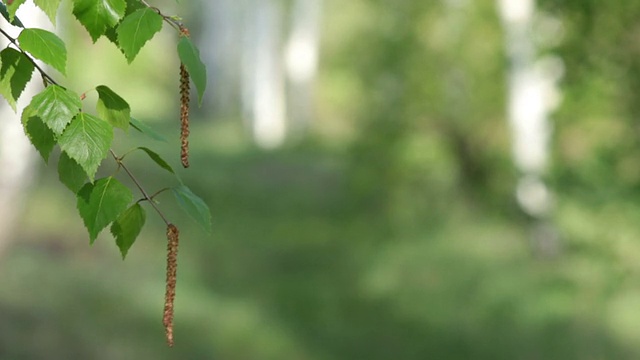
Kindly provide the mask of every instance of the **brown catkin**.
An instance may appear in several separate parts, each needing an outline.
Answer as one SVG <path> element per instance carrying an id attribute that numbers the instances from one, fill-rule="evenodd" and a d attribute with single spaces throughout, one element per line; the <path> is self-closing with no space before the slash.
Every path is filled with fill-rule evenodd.
<path id="1" fill-rule="evenodd" d="M 174 345 L 173 332 L 174 300 L 175 301 L 177 273 L 177 257 L 179 241 L 179 232 L 176 226 L 172 224 L 168 224 L 167 229 L 167 237 L 168 241 L 167 250 L 166 290 L 163 318 L 163 322 L 165 329 L 167 342 L 170 347 Z"/>
<path id="2" fill-rule="evenodd" d="M 180 110 L 181 132 L 180 139 L 181 137 L 181 161 L 184 168 L 189 168 L 189 139 L 188 141 L 189 133 L 189 102 L 190 98 L 189 79 L 189 74 L 186 69 L 185 65 L 181 63 L 180 66 Z"/>

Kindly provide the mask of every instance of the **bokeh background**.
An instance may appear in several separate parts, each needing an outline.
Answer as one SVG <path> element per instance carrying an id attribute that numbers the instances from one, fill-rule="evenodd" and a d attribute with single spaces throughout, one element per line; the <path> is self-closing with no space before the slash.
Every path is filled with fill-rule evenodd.
<path id="1" fill-rule="evenodd" d="M 8 208 L 13 220 L 0 230 L 0 359 L 222 359 L 226 360 L 453 359 L 640 359 L 640 161 L 640 2 L 579 0 L 394 0 L 273 0 L 157 1 L 153 4 L 185 18 L 208 66 L 209 82 L 203 106 L 192 110 L 191 169 L 179 171 L 180 178 L 207 202 L 213 213 L 213 233 L 208 235 L 183 214 L 168 194 L 159 197 L 161 207 L 181 230 L 175 324 L 175 348 L 166 348 L 162 323 L 166 242 L 163 223 L 149 210 L 147 224 L 124 262 L 107 230 L 90 246 L 72 195 L 57 179 L 55 155 L 47 166 L 33 153 L 18 160 L 33 164 Z M 117 134 L 115 149 L 122 153 L 141 142 L 162 154 L 174 167 L 179 168 L 178 73 L 174 32 L 166 27 L 130 65 L 105 38 L 95 45 L 70 15 L 70 2 L 62 2 L 57 31 L 69 45 L 69 78 L 60 81 L 80 93 L 104 83 L 129 100 L 134 115 L 169 140 L 158 142 L 135 132 Z M 178 183 L 174 178 L 135 152 L 126 161 L 150 191 Z M 110 175 L 115 167 L 107 161 L 100 173 Z M 22 20 L 34 27 L 35 17 Z"/>

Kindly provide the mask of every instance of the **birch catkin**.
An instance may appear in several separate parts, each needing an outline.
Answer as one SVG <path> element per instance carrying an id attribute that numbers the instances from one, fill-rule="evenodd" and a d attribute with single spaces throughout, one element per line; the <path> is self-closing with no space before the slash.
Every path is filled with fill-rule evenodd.
<path id="1" fill-rule="evenodd" d="M 167 249 L 167 259 L 166 282 L 165 302 L 164 307 L 163 322 L 165 329 L 167 342 L 170 347 L 174 345 L 173 332 L 174 302 L 176 293 L 177 267 L 177 257 L 179 241 L 179 230 L 172 224 L 167 225 L 167 238 L 168 242 Z"/>
<path id="2" fill-rule="evenodd" d="M 180 66 L 180 108 L 181 136 L 180 134 L 181 144 L 181 161 L 184 168 L 189 168 L 189 103 L 190 98 L 189 79 L 189 74 L 186 69 L 185 65 L 181 63 Z"/>

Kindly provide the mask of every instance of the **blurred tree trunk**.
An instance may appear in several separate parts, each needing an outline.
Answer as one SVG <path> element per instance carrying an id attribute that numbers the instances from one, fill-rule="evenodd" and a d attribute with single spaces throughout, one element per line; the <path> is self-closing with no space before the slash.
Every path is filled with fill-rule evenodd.
<path id="1" fill-rule="evenodd" d="M 240 61 L 243 48 L 243 23 L 242 19 L 244 6 L 239 2 L 234 0 L 210 0 L 204 2 L 204 11 L 200 14 L 203 27 L 204 38 L 210 40 L 200 48 L 207 66 L 210 82 L 206 88 L 211 89 L 210 96 L 211 101 L 207 102 L 210 111 L 223 115 L 237 115 L 239 107 L 240 79 L 242 70 Z"/>
<path id="2" fill-rule="evenodd" d="M 23 130 L 19 115 L 24 107 L 30 102 L 32 97 L 42 88 L 42 83 L 38 73 L 34 72 L 32 79 L 24 91 L 17 105 L 17 114 L 4 100 L 0 100 L 0 170 L 0 220 L 0 258 L 10 244 L 15 226 L 21 213 L 27 195 L 27 191 L 33 180 L 35 173 L 35 163 L 37 156 Z M 31 4 L 24 4 L 16 15 L 25 20 L 28 26 L 45 28 L 53 31 L 49 21 L 43 13 Z M 1 18 L 3 28 L 13 36 L 17 36 L 16 32 Z M 6 45 L 4 38 L 0 42 L 3 49 Z"/>
<path id="3" fill-rule="evenodd" d="M 320 35 L 321 31 L 320 23 L 323 4 L 323 0 L 295 0 L 291 14 L 291 29 L 289 33 L 285 51 L 287 71 L 289 81 L 288 98 L 288 107 L 292 133 L 302 134 L 310 125 L 313 119 L 315 111 L 314 100 L 314 89 L 317 72 L 319 53 Z"/>
<path id="4" fill-rule="evenodd" d="M 235 116 L 239 111 L 256 143 L 264 149 L 280 146 L 291 133 L 300 135 L 306 132 L 315 114 L 314 90 L 318 64 L 321 29 L 320 24 L 324 0 L 294 0 L 290 3 L 279 0 L 258 1 L 254 0 L 239 2 L 228 0 L 212 0 L 203 4 L 205 11 L 201 14 L 204 31 L 211 42 L 202 48 L 213 81 L 209 86 L 212 91 L 211 109 L 219 114 Z"/>
<path id="5" fill-rule="evenodd" d="M 514 162 L 521 175 L 516 192 L 516 197 L 522 209 L 534 219 L 532 242 L 534 249 L 543 256 L 553 256 L 559 252 L 559 241 L 549 221 L 553 205 L 552 195 L 543 179 L 548 167 L 551 130 L 549 122 L 549 113 L 557 106 L 558 98 L 555 82 L 559 79 L 562 64 L 555 58 L 538 59 L 538 51 L 534 41 L 533 19 L 536 14 L 536 5 L 534 0 L 499 0 L 498 4 L 506 39 L 505 46 L 510 65 L 508 72 L 509 94 L 508 115 L 512 136 L 512 147 Z"/>
<path id="6" fill-rule="evenodd" d="M 22 210 L 26 195 L 26 191 L 31 183 L 34 173 L 34 161 L 36 157 L 29 141 L 25 135 L 19 118 L 6 103 L 1 103 L 0 108 L 0 170 L 0 216 L 0 256 L 9 244 L 18 218 Z M 34 96 L 33 86 L 25 92 L 24 96 Z"/>
<path id="7" fill-rule="evenodd" d="M 257 144 L 264 148 L 275 148 L 284 142 L 287 130 L 286 117 L 285 90 L 282 45 L 282 32 L 283 8 L 279 0 L 255 0 L 252 5 L 246 8 L 245 31 L 243 42 L 242 80 L 243 108 L 253 136 Z"/>

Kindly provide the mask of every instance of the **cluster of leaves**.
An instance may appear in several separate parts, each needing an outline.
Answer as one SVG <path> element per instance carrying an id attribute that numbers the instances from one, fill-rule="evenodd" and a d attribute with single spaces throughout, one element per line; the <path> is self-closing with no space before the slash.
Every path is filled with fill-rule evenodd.
<path id="1" fill-rule="evenodd" d="M 124 258 L 145 224 L 146 214 L 141 202 L 148 202 L 166 223 L 170 224 L 149 194 L 143 188 L 123 162 L 124 156 L 118 156 L 111 147 L 115 128 L 127 133 L 130 127 L 153 137 L 158 137 L 145 124 L 131 117 L 131 109 L 128 102 L 106 85 L 99 85 L 94 88 L 98 96 L 94 111 L 88 112 L 84 110 L 85 93 L 81 95 L 61 85 L 43 70 L 37 60 L 66 75 L 67 52 L 65 42 L 52 32 L 38 28 L 27 28 L 16 16 L 16 11 L 27 0 L 0 1 L 0 13 L 11 25 L 21 30 L 15 39 L 0 27 L 0 31 L 11 43 L 0 52 L 0 93 L 15 111 L 17 102 L 34 73 L 39 73 L 45 85 L 44 89 L 32 98 L 21 114 L 24 131 L 46 163 L 56 146 L 61 149 L 58 164 L 59 180 L 76 195 L 78 210 L 88 231 L 91 244 L 108 225 Z M 167 24 L 175 28 L 180 36 L 177 47 L 177 53 L 195 86 L 200 103 L 205 89 L 206 72 L 197 48 L 185 33 L 179 19 L 166 16 L 143 0 L 73 0 L 73 15 L 85 28 L 94 42 L 104 35 L 119 48 L 130 64 L 144 45 Z M 209 232 L 211 227 L 210 212 L 206 204 L 176 177 L 178 185 L 170 189 L 180 206 Z M 131 190 L 117 179 L 114 175 L 96 179 L 98 168 L 109 155 L 118 164 L 116 172 L 124 170 L 142 194 L 142 199 L 135 201 Z M 61 0 L 34 0 L 35 5 L 44 11 L 54 25 Z M 133 149 L 145 152 L 155 164 L 175 175 L 173 168 L 153 150 L 145 147 Z"/>

